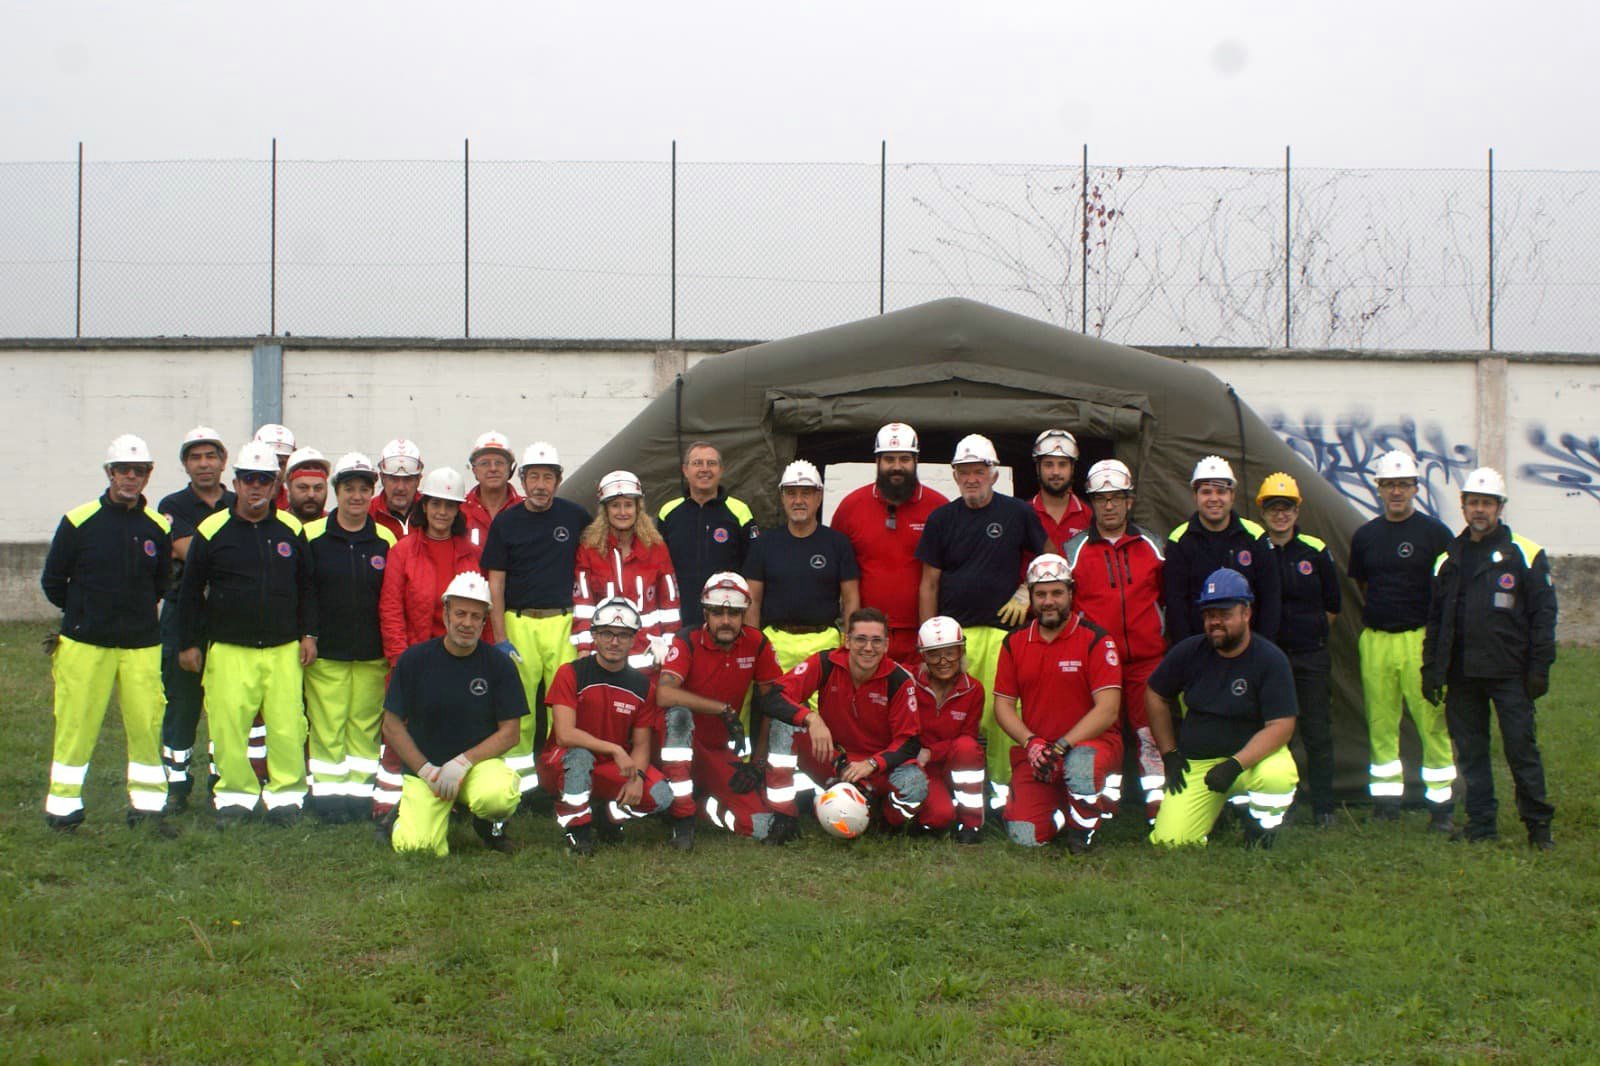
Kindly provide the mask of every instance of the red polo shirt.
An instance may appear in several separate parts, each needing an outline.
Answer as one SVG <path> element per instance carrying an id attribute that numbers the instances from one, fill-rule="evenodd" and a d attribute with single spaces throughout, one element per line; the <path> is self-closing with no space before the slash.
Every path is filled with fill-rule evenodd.
<path id="1" fill-rule="evenodd" d="M 1049 641 L 1041 635 L 1038 621 L 1007 636 L 1000 649 L 994 685 L 994 694 L 1020 700 L 1019 713 L 1025 725 L 1035 734 L 1053 742 L 1071 729 L 1093 708 L 1094 694 L 1104 688 L 1122 687 L 1120 658 L 1111 636 L 1087 623 L 1080 612 L 1074 611 L 1064 627 Z"/>
<path id="2" fill-rule="evenodd" d="M 704 628 L 697 627 L 674 636 L 661 673 L 676 676 L 680 687 L 695 695 L 727 704 L 738 712 L 753 682 L 764 685 L 778 683 L 783 675 L 770 642 L 759 630 L 746 624 L 730 649 L 719 647 Z M 720 747 L 727 745 L 726 727 L 719 716 L 701 714 L 695 718 L 695 742 Z"/>
<path id="3" fill-rule="evenodd" d="M 829 525 L 849 538 L 860 570 L 860 592 L 862 605 L 876 607 L 887 615 L 891 628 L 915 628 L 918 624 L 918 593 L 923 565 L 914 555 L 929 514 L 948 501 L 942 494 L 919 484 L 910 502 L 891 506 L 880 495 L 875 483 L 853 490 L 840 503 Z"/>
<path id="4" fill-rule="evenodd" d="M 1092 509 L 1074 494 L 1069 493 L 1066 509 L 1060 522 L 1056 522 L 1046 510 L 1042 494 L 1037 494 L 1030 501 L 1049 539 L 1056 547 L 1057 552 L 1062 551 L 1073 536 L 1091 526 L 1093 522 Z"/>

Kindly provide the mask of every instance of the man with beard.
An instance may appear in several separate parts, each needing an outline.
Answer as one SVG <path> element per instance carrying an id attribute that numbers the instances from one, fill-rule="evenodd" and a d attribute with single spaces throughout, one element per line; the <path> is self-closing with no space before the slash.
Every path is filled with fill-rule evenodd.
<path id="1" fill-rule="evenodd" d="M 666 543 L 681 590 L 701 588 L 713 573 L 741 571 L 752 543 L 760 533 L 747 504 L 727 494 L 721 486 L 724 467 L 719 451 L 707 441 L 695 441 L 685 450 L 681 469 L 686 495 L 667 501 L 658 512 L 657 527 Z M 680 617 L 684 629 L 701 624 L 701 605 L 694 596 L 684 595 L 680 604 Z"/>
<path id="2" fill-rule="evenodd" d="M 917 472 L 919 440 L 912 426 L 893 421 L 879 429 L 875 441 L 876 483 L 861 487 L 844 496 L 833 516 L 831 527 L 846 536 L 854 550 L 860 574 L 860 602 L 883 611 L 889 620 L 889 656 L 895 661 L 916 666 L 916 636 L 918 629 L 918 591 L 923 567 L 914 554 L 930 513 L 949 501 L 944 495 L 921 484 Z"/>
<path id="3" fill-rule="evenodd" d="M 1079 452 L 1075 436 L 1064 429 L 1047 429 L 1037 436 L 1032 451 L 1040 491 L 1030 501 L 1047 535 L 1051 551 L 1060 551 L 1076 535 L 1090 526 L 1093 517 L 1089 507 L 1072 492 L 1072 481 Z"/>
<path id="4" fill-rule="evenodd" d="M 995 680 L 995 721 L 1018 746 L 1011 748 L 1011 787 L 1004 814 L 1008 835 L 1017 845 L 1040 846 L 1063 834 L 1068 851 L 1078 856 L 1088 851 L 1101 817 L 1099 795 L 1107 775 L 1121 766 L 1124 745 L 1118 723 L 1123 681 L 1118 651 L 1109 634 L 1072 608 L 1073 579 L 1065 558 L 1047 552 L 1032 561 L 1025 575 L 1035 622 L 1004 639 Z"/>
<path id="5" fill-rule="evenodd" d="M 408 440 L 397 438 L 386 443 L 380 453 L 378 468 L 381 478 L 381 493 L 372 501 L 371 512 L 376 521 L 390 530 L 398 540 L 406 536 L 414 525 L 424 525 L 425 521 L 418 491 L 424 466 L 419 447 Z"/>
<path id="6" fill-rule="evenodd" d="M 1530 846 L 1545 852 L 1554 847 L 1550 826 L 1554 809 L 1547 799 L 1542 758 L 1536 739 L 1534 701 L 1546 694 L 1556 653 L 1555 630 L 1558 608 L 1547 555 L 1538 544 L 1512 532 L 1501 520 L 1506 498 L 1505 480 L 1499 472 L 1487 467 L 1470 472 L 1463 485 L 1460 502 L 1467 525 L 1436 561 L 1425 643 L 1422 683 L 1429 702 L 1445 705 L 1450 735 L 1459 754 L 1466 790 L 1466 840 L 1487 841 L 1497 836 L 1497 808 L 1490 758 L 1490 704 L 1498 718 L 1504 754 L 1511 772 L 1518 815 L 1524 821 Z"/>
<path id="7" fill-rule="evenodd" d="M 1261 525 L 1233 513 L 1236 480 L 1228 461 L 1212 454 L 1199 460 L 1190 478 L 1197 511 L 1169 533 L 1163 581 L 1168 642 L 1174 644 L 1203 631 L 1198 597 L 1209 574 L 1220 568 L 1232 569 L 1246 577 L 1253 594 L 1252 628 L 1270 640 L 1276 636 L 1280 618 L 1281 586 L 1269 539 Z"/>
<path id="8" fill-rule="evenodd" d="M 767 838 L 775 816 L 757 791 L 764 777 L 761 767 L 740 760 L 749 751 L 739 713 L 754 684 L 760 694 L 770 691 L 783 677 L 770 642 L 759 630 L 743 623 L 751 600 L 747 582 L 736 573 L 712 574 L 700 595 L 705 624 L 675 634 L 660 674 L 657 702 L 663 709 L 665 739 L 660 751 L 662 767 L 672 786 L 673 845 L 685 851 L 694 847 L 695 791 L 703 793 L 705 815 L 717 827 L 760 840 Z"/>
<path id="9" fill-rule="evenodd" d="M 332 464 L 316 449 L 303 446 L 290 455 L 286 468 L 287 510 L 305 525 L 322 518 L 327 511 L 328 487 Z"/>
<path id="10" fill-rule="evenodd" d="M 249 818 L 259 799 L 266 804 L 268 823 L 285 827 L 297 823 L 306 794 L 306 721 L 303 698 L 303 668 L 316 659 L 318 626 L 312 565 L 300 524 L 290 513 L 273 509 L 279 466 L 269 446 L 252 440 L 234 459 L 236 502 L 231 510 L 214 514 L 201 523 L 190 547 L 179 599 L 180 665 L 191 672 L 204 671 L 207 716 L 219 777 L 212 794 L 219 829 Z M 264 792 L 249 759 L 248 733 L 258 712 L 264 722 L 268 781 Z"/>
<path id="11" fill-rule="evenodd" d="M 173 566 L 168 593 L 161 606 L 162 649 L 161 672 L 167 705 L 162 724 L 162 759 L 168 785 L 167 810 L 176 813 L 186 810 L 193 785 L 191 762 L 204 696 L 200 675 L 180 668 L 178 661 L 178 590 L 188 549 L 200 523 L 215 513 L 232 509 L 234 494 L 223 487 L 221 479 L 228 453 L 216 429 L 198 425 L 186 434 L 180 448 L 180 460 L 190 481 L 188 486 L 163 498 L 157 508 L 171 525 Z"/>
<path id="12" fill-rule="evenodd" d="M 1252 589 L 1242 573 L 1222 567 L 1203 581 L 1198 600 L 1205 630 L 1175 645 L 1148 681 L 1146 703 L 1152 732 L 1163 754 L 1167 791 L 1150 838 L 1152 843 L 1168 845 L 1204 844 L 1225 800 L 1233 794 L 1247 794 L 1249 817 L 1244 819 L 1246 847 L 1270 848 L 1295 793 L 1299 773 L 1289 748 L 1298 711 L 1292 670 L 1286 655 L 1262 636 L 1251 633 Z M 1175 730 L 1172 707 L 1182 697 L 1186 711 Z"/>
<path id="13" fill-rule="evenodd" d="M 520 503 L 523 497 L 510 482 L 517 465 L 506 435 L 491 430 L 478 436 L 469 457 L 469 466 L 476 483 L 467 493 L 461 509 L 471 544 L 481 553 L 494 517 L 504 510 Z"/>

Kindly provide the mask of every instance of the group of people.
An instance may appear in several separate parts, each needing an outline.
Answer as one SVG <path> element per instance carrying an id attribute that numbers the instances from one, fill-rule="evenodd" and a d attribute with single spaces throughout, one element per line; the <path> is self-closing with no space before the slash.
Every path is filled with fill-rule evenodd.
<path id="1" fill-rule="evenodd" d="M 43 589 L 65 617 L 51 641 L 56 727 L 45 818 L 60 831 L 81 825 L 87 766 L 114 686 L 126 725 L 129 823 L 173 832 L 164 815 L 186 809 L 204 764 L 219 829 L 263 814 L 270 825 L 371 819 L 395 850 L 446 853 L 450 812 L 462 809 L 489 848 L 510 850 L 504 823 L 533 792 L 547 793 L 569 849 L 585 855 L 641 817 L 664 815 L 675 847 L 693 848 L 697 821 L 779 846 L 797 837 L 806 795 L 841 780 L 868 796 L 878 832 L 948 833 L 957 844 L 979 844 L 988 820 L 1021 846 L 1059 841 L 1078 855 L 1123 807 L 1125 765 L 1154 844 L 1202 844 L 1231 804 L 1251 846 L 1270 846 L 1303 784 L 1290 739 L 1302 737 L 1306 816 L 1319 828 L 1335 822 L 1328 631 L 1342 607 L 1340 574 L 1325 542 L 1299 526 L 1300 488 L 1288 473 L 1271 473 L 1254 494 L 1261 524 L 1235 512 L 1237 481 L 1225 458 L 1203 456 L 1192 471 L 1195 511 L 1164 538 L 1132 522 L 1135 480 L 1119 459 L 1093 463 L 1075 494 L 1079 443 L 1066 428 L 1041 431 L 1031 450 L 1040 491 L 1029 501 L 995 492 L 1001 461 L 987 437 L 963 437 L 951 458 L 954 501 L 919 482 L 916 430 L 891 422 L 875 435 L 875 481 L 848 494 L 824 525 L 822 474 L 805 459 L 788 464 L 778 482 L 780 524 L 758 530 L 750 506 L 725 492 L 718 449 L 697 441 L 682 456 L 683 493 L 650 515 L 638 476 L 619 469 L 600 479 L 595 514 L 558 494 L 564 471 L 555 447 L 538 441 L 517 456 L 504 434 L 484 432 L 467 455 L 473 486 L 453 467 L 428 468 L 409 440 L 331 460 L 270 424 L 231 456 L 216 431 L 197 426 L 177 449 L 189 483 L 151 507 L 145 495 L 155 461 L 143 439 L 122 435 L 107 448 L 105 493 L 62 517 L 45 564 Z M 1352 538 L 1348 569 L 1363 597 L 1359 653 L 1370 749 L 1371 818 L 1398 819 L 1406 785 L 1398 740 L 1403 707 L 1422 737 L 1421 777 L 1431 830 L 1478 841 L 1498 832 L 1488 741 L 1492 704 L 1530 844 L 1553 846 L 1533 711 L 1553 664 L 1556 602 L 1546 553 L 1503 523 L 1504 479 L 1483 467 L 1464 481 L 1460 535 L 1416 508 L 1419 468 L 1410 454 L 1383 454 L 1375 473 L 1385 507 Z M 1452 818 L 1458 765 L 1466 785 L 1464 828 Z M 208 719 L 210 759 L 194 753 L 200 713 Z"/>

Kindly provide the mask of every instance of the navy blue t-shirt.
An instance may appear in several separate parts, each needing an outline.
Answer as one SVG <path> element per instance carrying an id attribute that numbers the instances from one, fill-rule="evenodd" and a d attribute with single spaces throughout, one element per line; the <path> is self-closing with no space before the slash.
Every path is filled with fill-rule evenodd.
<path id="1" fill-rule="evenodd" d="M 1193 758 L 1225 758 L 1236 754 L 1269 720 L 1299 716 L 1292 669 L 1286 656 L 1274 643 L 1254 634 L 1244 652 L 1232 659 L 1220 656 L 1203 633 L 1181 641 L 1171 649 L 1148 680 L 1147 687 L 1174 705 L 1181 694 L 1187 709 L 1179 726 L 1178 745 L 1183 755 Z"/>
<path id="2" fill-rule="evenodd" d="M 936 509 L 929 516 L 916 550 L 916 559 L 941 571 L 937 610 L 965 626 L 1002 626 L 995 613 L 1010 598 L 1022 580 L 1024 553 L 1042 554 L 1048 539 L 1031 504 L 1011 496 L 995 493 L 984 507 L 972 509 L 960 497 Z"/>
<path id="3" fill-rule="evenodd" d="M 786 524 L 763 532 L 751 544 L 744 571 L 745 578 L 765 583 L 760 613 L 762 625 L 831 625 L 840 618 L 840 582 L 860 579 L 859 570 L 852 545 L 842 533 L 821 524 L 807 537 L 796 538 Z"/>
<path id="4" fill-rule="evenodd" d="M 442 636 L 408 648 L 399 658 L 392 673 L 384 703 L 385 709 L 403 720 L 412 739 L 429 762 L 440 766 L 492 736 L 501 721 L 519 718 L 529 713 L 528 703 L 514 664 L 507 655 L 480 641 L 471 654 L 460 658 L 445 648 Z"/>
<path id="5" fill-rule="evenodd" d="M 1362 621 L 1366 627 L 1388 632 L 1403 632 L 1427 626 L 1434 563 L 1454 539 L 1449 529 L 1437 520 L 1417 510 L 1409 518 L 1396 523 L 1380 515 L 1358 529 L 1352 539 L 1348 576 L 1366 584 Z"/>
<path id="6" fill-rule="evenodd" d="M 571 608 L 576 555 L 581 535 L 591 516 L 577 504 L 558 496 L 546 511 L 531 511 L 524 503 L 504 509 L 493 518 L 482 552 L 481 564 L 485 571 L 498 570 L 505 572 L 504 605 L 507 610 Z"/>

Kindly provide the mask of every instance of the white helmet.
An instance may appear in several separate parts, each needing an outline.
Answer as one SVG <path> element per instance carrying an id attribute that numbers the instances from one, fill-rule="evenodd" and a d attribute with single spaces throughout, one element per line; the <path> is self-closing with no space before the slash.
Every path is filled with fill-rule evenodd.
<path id="1" fill-rule="evenodd" d="M 1085 495 L 1133 491 L 1133 483 L 1130 469 L 1119 460 L 1110 459 L 1097 462 L 1089 469 L 1086 480 Z"/>
<path id="2" fill-rule="evenodd" d="M 1375 475 L 1376 480 L 1392 480 L 1415 479 L 1420 476 L 1417 464 L 1413 456 L 1406 452 L 1396 449 L 1384 453 L 1377 459 Z"/>
<path id="3" fill-rule="evenodd" d="M 793 487 L 823 489 L 822 477 L 815 465 L 805 460 L 796 460 L 786 466 L 780 479 L 780 488 Z"/>
<path id="4" fill-rule="evenodd" d="M 406 439 L 398 438 L 387 442 L 381 450 L 378 465 L 379 474 L 403 477 L 417 476 L 422 473 L 424 466 L 420 450 L 416 444 Z"/>
<path id="5" fill-rule="evenodd" d="M 1047 429 L 1036 437 L 1032 451 L 1032 458 L 1037 459 L 1044 457 L 1063 457 L 1075 460 L 1079 457 L 1079 451 L 1075 436 L 1064 429 Z"/>
<path id="6" fill-rule="evenodd" d="M 482 575 L 474 571 L 466 571 L 456 575 L 449 583 L 441 598 L 446 601 L 453 597 L 475 600 L 487 606 L 492 606 L 492 599 L 488 583 Z"/>
<path id="7" fill-rule="evenodd" d="M 700 602 L 705 607 L 723 607 L 742 610 L 748 608 L 751 603 L 751 596 L 748 584 L 742 576 L 733 572 L 721 572 L 712 574 L 703 587 Z"/>
<path id="8" fill-rule="evenodd" d="M 1504 478 L 1497 470 L 1487 467 L 1480 467 L 1470 472 L 1463 484 L 1462 495 L 1472 493 L 1497 497 L 1503 502 L 1507 500 L 1506 485 Z"/>
<path id="9" fill-rule="evenodd" d="M 1207 481 L 1225 481 L 1231 486 L 1237 482 L 1229 462 L 1220 456 L 1208 455 L 1201 459 L 1196 465 L 1191 477 L 1191 486 Z"/>
<path id="10" fill-rule="evenodd" d="M 460 503 L 465 501 L 466 497 L 464 476 L 451 467 L 442 467 L 428 471 L 421 481 L 418 492 L 420 496 Z"/>
<path id="11" fill-rule="evenodd" d="M 469 455 L 469 465 L 477 460 L 484 451 L 497 451 L 502 453 L 510 464 L 515 465 L 516 460 L 508 439 L 504 434 L 490 430 L 478 436 Z"/>
<path id="12" fill-rule="evenodd" d="M 280 424 L 269 423 L 261 426 L 256 432 L 254 440 L 267 445 L 272 448 L 275 454 L 279 456 L 289 456 L 294 452 L 296 445 L 294 436 L 291 430 Z"/>
<path id="13" fill-rule="evenodd" d="M 320 466 L 325 474 L 331 473 L 331 463 L 316 449 L 309 447 L 303 447 L 296 450 L 290 455 L 286 470 L 291 476 L 298 467 L 309 465 Z"/>
<path id="14" fill-rule="evenodd" d="M 332 468 L 331 481 L 335 486 L 347 479 L 358 477 L 364 478 L 375 484 L 378 474 L 369 457 L 362 453 L 352 452 L 341 456 Z"/>
<path id="15" fill-rule="evenodd" d="M 1069 584 L 1073 583 L 1070 566 L 1064 558 L 1059 555 L 1047 553 L 1036 557 L 1029 564 L 1026 571 L 1025 582 L 1030 587 L 1036 584 L 1059 581 Z"/>
<path id="16" fill-rule="evenodd" d="M 105 465 L 120 464 L 153 464 L 153 460 L 147 444 L 142 438 L 131 434 L 124 434 L 114 439 L 107 448 Z"/>
<path id="17" fill-rule="evenodd" d="M 878 430 L 875 440 L 874 449 L 875 454 L 890 452 L 902 452 L 920 454 L 919 438 L 912 426 L 899 422 L 892 422 L 885 425 Z"/>
<path id="18" fill-rule="evenodd" d="M 982 463 L 991 466 L 997 466 L 999 461 L 994 445 L 988 438 L 980 434 L 970 434 L 959 441 L 956 447 L 951 461 L 952 465 Z"/>
<path id="19" fill-rule="evenodd" d="M 188 450 L 194 446 L 207 443 L 212 444 L 219 450 L 225 461 L 227 453 L 226 447 L 217 430 L 207 426 L 196 426 L 186 433 L 180 445 L 180 461 L 186 458 Z"/>
<path id="20" fill-rule="evenodd" d="M 947 616 L 933 616 L 921 624 L 917 636 L 917 645 L 919 652 L 948 647 L 965 646 L 965 637 L 963 629 L 955 619 Z"/>
<path id="21" fill-rule="evenodd" d="M 236 473 L 268 473 L 276 476 L 280 472 L 276 454 L 270 445 L 253 440 L 244 445 L 239 451 L 233 463 L 233 468 Z"/>
<path id="22" fill-rule="evenodd" d="M 615 470 L 601 478 L 597 490 L 599 501 L 603 503 L 617 497 L 631 497 L 638 498 L 643 496 L 642 484 L 636 475 L 626 470 Z"/>
<path id="23" fill-rule="evenodd" d="M 520 465 L 523 469 L 532 466 L 542 466 L 553 467 L 559 474 L 562 468 L 556 448 L 550 443 L 543 441 L 536 441 L 528 446 L 524 451 Z"/>
<path id="24" fill-rule="evenodd" d="M 610 596 L 600 601 L 595 608 L 590 624 L 591 629 L 604 627 L 625 629 L 636 631 L 642 627 L 642 620 L 640 614 L 631 601 L 621 596 Z"/>

